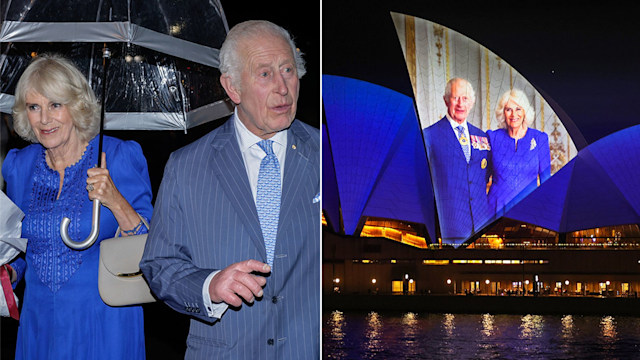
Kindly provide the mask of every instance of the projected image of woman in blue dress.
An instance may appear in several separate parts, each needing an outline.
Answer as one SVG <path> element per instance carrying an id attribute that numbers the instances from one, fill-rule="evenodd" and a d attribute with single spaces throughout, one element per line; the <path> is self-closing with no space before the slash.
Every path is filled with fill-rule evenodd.
<path id="1" fill-rule="evenodd" d="M 498 101 L 495 112 L 500 129 L 487 131 L 490 143 L 493 168 L 492 183 L 488 195 L 489 205 L 498 217 L 502 215 L 520 199 L 530 193 L 541 183 L 550 177 L 550 153 L 549 142 L 547 134 L 528 126 L 535 117 L 535 112 L 525 94 L 521 90 L 514 89 L 504 93 Z"/>

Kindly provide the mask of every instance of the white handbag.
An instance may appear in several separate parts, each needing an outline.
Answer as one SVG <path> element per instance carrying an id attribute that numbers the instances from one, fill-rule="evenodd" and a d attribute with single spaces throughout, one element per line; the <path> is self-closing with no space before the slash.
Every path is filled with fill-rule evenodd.
<path id="1" fill-rule="evenodd" d="M 111 238 L 102 240 L 100 244 L 100 250 L 98 280 L 99 293 L 103 301 L 109 306 L 122 306 L 142 304 L 156 301 L 139 267 L 139 263 L 142 257 L 147 237 L 147 234 Z M 141 217 L 144 224 L 149 228 L 148 223 Z"/>

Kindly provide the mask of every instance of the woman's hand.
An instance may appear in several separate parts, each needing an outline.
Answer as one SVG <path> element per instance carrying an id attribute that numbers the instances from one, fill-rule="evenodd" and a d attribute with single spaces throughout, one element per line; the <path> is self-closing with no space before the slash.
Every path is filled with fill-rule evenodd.
<path id="1" fill-rule="evenodd" d="M 87 171 L 87 186 L 88 196 L 90 200 L 99 200 L 101 204 L 109 208 L 114 215 L 119 225 L 122 230 L 130 230 L 135 228 L 141 220 L 134 209 L 122 195 L 113 182 L 106 165 L 106 155 L 103 151 L 101 166 L 100 168 L 92 168 Z"/>
<path id="2" fill-rule="evenodd" d="M 88 176 L 87 181 L 87 188 L 89 199 L 92 201 L 96 199 L 100 200 L 101 204 L 107 207 L 113 211 L 113 207 L 120 205 L 126 201 L 117 189 L 110 176 L 109 171 L 106 167 L 106 155 L 103 151 L 102 156 L 102 163 L 101 168 L 92 168 L 87 171 Z"/>

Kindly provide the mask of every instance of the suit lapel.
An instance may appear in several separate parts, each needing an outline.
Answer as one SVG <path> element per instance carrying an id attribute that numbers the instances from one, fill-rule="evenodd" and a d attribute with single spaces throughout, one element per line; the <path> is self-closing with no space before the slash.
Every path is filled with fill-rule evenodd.
<path id="1" fill-rule="evenodd" d="M 266 252 L 261 229 L 256 209 L 243 160 L 235 134 L 233 119 L 231 118 L 222 126 L 221 130 L 212 141 L 211 145 L 214 149 L 211 158 L 211 165 L 214 173 L 231 202 L 239 217 L 246 227 L 253 241 L 266 262 Z"/>
<path id="2" fill-rule="evenodd" d="M 449 121 L 446 117 L 441 120 L 442 122 L 442 131 L 445 135 L 446 140 L 449 148 L 453 148 L 455 152 L 455 156 L 461 159 L 466 162 L 465 156 L 460 143 L 458 139 L 456 131 L 451 127 Z"/>
<path id="3" fill-rule="evenodd" d="M 310 164 L 311 152 L 310 146 L 308 145 L 309 135 L 306 131 L 302 130 L 295 121 L 288 130 L 286 161 L 284 173 L 284 178 L 282 190 L 281 207 L 281 211 L 279 219 L 278 234 L 281 234 L 285 226 L 290 223 L 289 219 L 296 208 L 295 201 L 312 201 L 312 198 L 306 199 L 299 195 L 305 180 L 304 176 L 310 172 L 304 169 Z"/>

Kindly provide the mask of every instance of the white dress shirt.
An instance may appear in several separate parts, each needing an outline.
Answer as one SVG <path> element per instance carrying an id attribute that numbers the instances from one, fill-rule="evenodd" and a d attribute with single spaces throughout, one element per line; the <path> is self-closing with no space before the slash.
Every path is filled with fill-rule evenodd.
<path id="1" fill-rule="evenodd" d="M 244 162 L 254 201 L 256 201 L 258 176 L 261 161 L 267 154 L 256 144 L 263 139 L 249 131 L 239 118 L 236 107 L 232 120 L 234 123 L 236 137 Z M 202 292 L 204 304 L 207 304 L 207 313 L 209 317 L 220 318 L 229 306 L 225 303 L 212 303 L 209 293 L 209 286 L 212 279 L 220 270 L 211 273 L 204 282 Z M 273 140 L 273 150 L 279 162 L 281 179 L 281 184 L 283 183 L 283 179 L 285 159 L 287 143 L 287 130 L 278 132 L 268 140 Z"/>

